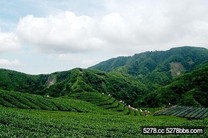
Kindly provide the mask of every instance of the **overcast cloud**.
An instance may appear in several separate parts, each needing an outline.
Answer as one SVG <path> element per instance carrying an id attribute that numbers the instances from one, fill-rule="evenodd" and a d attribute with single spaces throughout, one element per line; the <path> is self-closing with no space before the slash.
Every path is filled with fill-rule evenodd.
<path id="1" fill-rule="evenodd" d="M 16 61 L 20 62 L 18 57 L 25 62 L 23 71 L 30 73 L 40 73 L 56 71 L 57 67 L 62 63 L 60 70 L 67 70 L 76 67 L 87 67 L 106 59 L 123 55 L 131 55 L 145 51 L 164 50 L 174 47 L 188 45 L 204 47 L 208 48 L 208 14 L 208 1 L 204 0 L 154 0 L 101 0 L 100 3 L 94 0 L 85 1 L 79 0 L 76 2 L 64 0 L 60 1 L 56 0 L 43 2 L 30 0 L 30 3 L 21 0 L 26 6 L 29 5 L 32 10 L 20 11 L 17 21 L 12 23 L 11 29 L 0 29 L 3 30 L 12 30 L 0 33 L 0 54 L 2 54 L 0 66 L 4 67 L 13 63 L 15 68 Z M 53 57 L 53 61 L 57 60 L 57 64 L 52 65 L 54 62 L 51 63 L 51 68 L 44 72 L 32 70 L 30 66 L 38 66 L 31 64 L 29 60 L 23 59 L 24 55 L 20 55 L 4 54 L 13 51 L 25 51 L 21 54 L 32 52 L 30 59 L 38 63 L 36 56 L 44 55 L 47 63 Z M 0 19 L 0 21 L 7 21 L 11 22 L 12 19 Z M 5 27 L 4 23 L 0 23 L 0 28 Z M 44 64 L 39 64 L 40 68 L 44 68 Z M 6 59 L 9 55 L 10 61 Z M 0 10 L 1 14 L 6 14 Z M 9 6 L 6 2 L 3 4 Z M 69 65 L 62 66 L 67 64 L 67 60 Z M 30 69 L 26 70 L 29 65 Z"/>
<path id="2" fill-rule="evenodd" d="M 20 49 L 20 43 L 17 36 L 13 32 L 9 33 L 4 33 L 0 32 L 0 53 L 5 52 L 7 52 L 16 51 Z"/>

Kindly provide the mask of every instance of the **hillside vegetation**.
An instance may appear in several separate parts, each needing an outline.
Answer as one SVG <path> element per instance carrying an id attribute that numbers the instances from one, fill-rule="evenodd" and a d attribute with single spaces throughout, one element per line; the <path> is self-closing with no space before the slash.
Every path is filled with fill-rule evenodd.
<path id="1" fill-rule="evenodd" d="M 140 100 L 142 106 L 143 106 L 147 105 L 152 107 L 157 106 L 168 105 L 169 103 L 174 104 L 184 105 L 195 106 L 201 106 L 208 107 L 208 80 L 208 63 L 207 63 L 200 66 L 195 70 L 189 73 L 187 73 L 175 79 L 169 84 L 163 87 L 159 88 L 155 91 L 149 94 L 142 100 Z"/>
<path id="2" fill-rule="evenodd" d="M 46 86 L 44 86 L 47 80 L 48 76 L 49 75 L 30 75 L 23 73 L 15 71 L 3 69 L 0 69 L 0 89 L 2 89 L 12 91 L 30 92 L 37 94 L 41 94 L 45 93 L 43 91 L 45 87 Z"/>

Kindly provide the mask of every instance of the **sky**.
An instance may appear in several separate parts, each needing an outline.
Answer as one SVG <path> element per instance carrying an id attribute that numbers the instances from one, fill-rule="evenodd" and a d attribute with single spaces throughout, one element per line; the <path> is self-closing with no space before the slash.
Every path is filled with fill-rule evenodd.
<path id="1" fill-rule="evenodd" d="M 167 50 L 173 47 L 186 46 L 195 46 L 208 48 L 208 7 L 208 0 L 0 0 L 0 68 L 4 68 L 19 71 L 30 74 L 42 74 L 73 69 L 77 67 L 86 68 L 108 59 L 120 56 L 129 56 L 146 51 Z"/>

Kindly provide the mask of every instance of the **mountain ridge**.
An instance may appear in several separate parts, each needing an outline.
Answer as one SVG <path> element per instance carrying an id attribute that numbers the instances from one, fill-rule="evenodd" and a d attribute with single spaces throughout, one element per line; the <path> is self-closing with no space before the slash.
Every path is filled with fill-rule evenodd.
<path id="1" fill-rule="evenodd" d="M 123 57 L 115 58 L 100 63 L 106 63 L 111 65 L 109 66 L 104 66 L 104 71 L 92 68 L 86 69 L 77 68 L 70 70 L 66 71 L 56 72 L 49 74 L 31 75 L 15 71 L 3 69 L 0 69 L 0 89 L 11 91 L 17 91 L 27 93 L 42 95 L 47 95 L 55 97 L 66 96 L 70 96 L 71 94 L 85 92 L 96 92 L 100 93 L 109 94 L 118 100 L 121 100 L 128 104 L 135 106 L 142 105 L 141 104 L 148 94 L 152 92 L 158 91 L 158 89 L 166 86 L 172 83 L 176 79 L 182 75 L 189 72 L 193 71 L 196 67 L 208 61 L 208 51 L 206 48 L 188 47 L 176 47 L 178 48 L 173 48 L 167 51 L 163 51 L 145 52 L 135 55 L 131 57 Z M 162 101 L 160 105 L 168 103 L 166 103 Z M 201 103 L 199 104 L 206 105 Z"/>
<path id="2" fill-rule="evenodd" d="M 153 85 L 158 85 L 162 86 L 166 84 L 171 81 L 174 77 L 176 77 L 185 72 L 190 71 L 196 67 L 196 66 L 205 62 L 208 60 L 208 50 L 205 48 L 197 47 L 185 46 L 183 47 L 178 47 L 169 49 L 171 50 L 163 51 L 150 51 L 144 52 L 128 57 L 120 57 L 107 60 L 97 64 L 91 67 L 88 68 L 91 69 L 95 69 L 108 72 L 119 72 L 123 74 L 127 74 L 136 78 L 141 81 L 145 84 L 150 86 Z"/>

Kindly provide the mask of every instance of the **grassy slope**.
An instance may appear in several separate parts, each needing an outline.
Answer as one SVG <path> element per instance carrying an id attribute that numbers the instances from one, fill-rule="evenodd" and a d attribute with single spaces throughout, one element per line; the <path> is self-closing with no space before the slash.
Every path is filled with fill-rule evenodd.
<path id="1" fill-rule="evenodd" d="M 208 118 L 201 120 L 192 120 L 192 121 L 180 118 L 175 117 L 159 116 L 139 116 L 141 117 L 127 116 L 118 114 L 110 115 L 105 115 L 93 113 L 81 113 L 71 112 L 49 111 L 29 110 L 24 109 L 6 108 L 0 106 L 0 137 L 77 137 L 129 137 L 133 138 L 144 137 L 153 137 L 153 135 L 141 135 L 141 126 L 206 126 L 205 134 L 201 135 L 191 135 L 188 137 L 208 137 L 208 128 L 207 130 L 208 122 Z M 186 137 L 189 135 L 162 135 L 154 135 L 154 137 L 179 137 Z"/>

